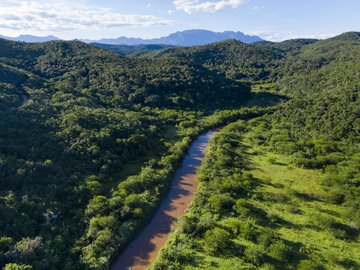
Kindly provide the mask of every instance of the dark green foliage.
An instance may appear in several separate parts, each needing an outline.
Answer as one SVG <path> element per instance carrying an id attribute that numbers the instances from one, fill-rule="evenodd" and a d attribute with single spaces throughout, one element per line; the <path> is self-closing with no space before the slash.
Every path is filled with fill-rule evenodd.
<path id="1" fill-rule="evenodd" d="M 265 46 L 262 44 L 247 44 L 233 40 L 220 42 L 204 46 L 185 48 L 172 48 L 148 54 L 163 58 L 176 56 L 185 59 L 190 59 L 210 69 L 225 75 L 225 76 L 229 78 L 246 82 L 256 82 L 274 79 L 276 78 L 276 69 L 279 65 L 282 59 L 286 56 L 286 52 L 271 46 Z"/>
<path id="2" fill-rule="evenodd" d="M 148 52 L 166 49 L 167 48 L 172 47 L 174 47 L 170 45 L 154 44 L 133 45 L 115 45 L 96 43 L 91 43 L 91 46 L 92 45 L 103 48 L 108 50 L 113 51 L 121 55 L 128 56 L 139 56 Z"/>

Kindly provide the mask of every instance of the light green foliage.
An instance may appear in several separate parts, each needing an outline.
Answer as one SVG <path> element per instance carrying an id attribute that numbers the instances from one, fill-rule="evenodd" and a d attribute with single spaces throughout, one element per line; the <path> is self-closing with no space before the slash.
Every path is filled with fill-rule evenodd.
<path id="1" fill-rule="evenodd" d="M 214 255 L 221 253 L 225 253 L 227 248 L 231 245 L 230 238 L 230 234 L 226 230 L 219 228 L 215 228 L 207 231 L 204 236 L 204 240 L 205 244 L 204 249 L 207 253 Z"/>

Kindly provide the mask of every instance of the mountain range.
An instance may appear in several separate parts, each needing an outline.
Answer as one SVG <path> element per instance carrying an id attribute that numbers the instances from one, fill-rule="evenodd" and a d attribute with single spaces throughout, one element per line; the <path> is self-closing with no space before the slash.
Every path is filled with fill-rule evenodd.
<path id="1" fill-rule="evenodd" d="M 260 41 L 263 41 L 263 39 L 257 36 L 251 35 L 247 35 L 241 32 L 228 31 L 222 32 L 214 32 L 206 30 L 195 29 L 193 30 L 188 30 L 174 33 L 164 37 L 159 38 L 147 39 L 129 37 L 125 37 L 102 39 L 97 40 L 81 39 L 81 41 L 88 43 L 98 43 L 116 45 L 129 45 L 152 44 L 163 44 L 177 46 L 188 46 L 205 45 L 216 42 L 230 39 L 234 39 L 246 43 L 252 43 Z M 9 37 L 0 35 L 0 37 L 6 39 L 15 41 L 32 42 L 44 42 L 54 40 L 59 40 L 59 38 L 55 36 L 47 36 L 41 37 L 29 35 L 21 35 L 17 37 Z"/>
<path id="2" fill-rule="evenodd" d="M 41 36 L 25 35 L 21 35 L 17 37 L 12 37 L 0 35 L 0 39 L 1 38 L 14 41 L 19 41 L 31 43 L 44 42 L 55 40 L 61 40 L 57 37 L 52 35 L 46 36 Z"/>

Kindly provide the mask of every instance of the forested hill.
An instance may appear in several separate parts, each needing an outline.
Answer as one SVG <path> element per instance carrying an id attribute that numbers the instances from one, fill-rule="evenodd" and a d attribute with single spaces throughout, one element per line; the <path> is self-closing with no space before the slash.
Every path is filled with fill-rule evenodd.
<path id="1" fill-rule="evenodd" d="M 150 51 L 154 51 L 161 50 L 167 48 L 174 47 L 169 45 L 156 44 L 152 44 L 134 45 L 116 45 L 97 43 L 91 43 L 91 45 L 92 45 L 113 51 L 122 55 L 127 56 L 138 56 L 142 54 L 146 53 Z"/>
<path id="2" fill-rule="evenodd" d="M 360 134 L 359 107 L 360 34 L 355 32 L 324 40 L 292 40 L 279 43 L 265 42 L 246 44 L 232 40 L 203 46 L 142 52 L 139 56 L 126 57 L 111 51 L 77 41 L 53 41 L 42 43 L 26 43 L 0 40 L 0 267 L 7 265 L 5 269 L 108 269 L 112 261 L 141 226 L 146 223 L 163 196 L 170 178 L 193 138 L 204 130 L 242 118 L 246 119 L 268 113 L 253 123 L 252 140 L 274 151 L 289 154 L 294 166 L 331 171 L 336 177 L 326 182 L 335 202 L 350 207 L 358 215 L 356 200 L 360 199 L 359 184 L 358 147 Z M 270 109 L 249 106 L 276 104 L 279 100 L 286 101 Z M 226 162 L 217 164 L 217 168 L 226 170 Z"/>
<path id="3" fill-rule="evenodd" d="M 231 100 L 238 99 L 243 94 L 242 89 L 246 95 L 246 89 L 240 85 L 236 85 L 231 81 L 220 75 L 210 71 L 195 62 L 173 57 L 165 59 L 128 59 L 102 49 L 76 41 L 66 42 L 58 41 L 36 44 L 19 43 L 1 40 L 0 45 L 2 49 L 0 56 L 3 63 L 23 70 L 51 81 L 61 88 L 73 91 L 81 90 L 83 95 L 99 99 L 104 103 L 118 103 L 119 106 L 139 104 L 152 106 L 173 107 L 179 106 L 186 107 L 203 106 L 222 106 L 224 98 Z"/>
<path id="4" fill-rule="evenodd" d="M 248 87 L 233 81 L 194 62 L 174 57 L 163 59 L 129 59 L 99 48 L 76 41 L 67 42 L 25 43 L 0 40 L 0 237 L 0 268 L 7 264 L 30 265 L 35 269 L 103 269 L 109 267 L 111 261 L 136 231 L 147 219 L 155 208 L 166 188 L 167 182 L 193 137 L 207 127 L 219 124 L 233 113 L 231 112 L 205 119 L 217 110 L 237 109 L 252 96 Z"/>
<path id="5" fill-rule="evenodd" d="M 141 55 L 144 57 L 179 57 L 185 59 L 189 59 L 210 69 L 220 73 L 231 79 L 252 83 L 257 83 L 267 81 L 275 81 L 278 77 L 281 67 L 288 56 L 298 52 L 307 45 L 316 43 L 319 40 L 299 39 L 297 40 L 291 40 L 278 43 L 268 42 L 261 42 L 253 44 L 248 44 L 234 40 L 230 40 L 197 47 L 183 48 L 178 47 L 155 51 L 149 51 Z"/>

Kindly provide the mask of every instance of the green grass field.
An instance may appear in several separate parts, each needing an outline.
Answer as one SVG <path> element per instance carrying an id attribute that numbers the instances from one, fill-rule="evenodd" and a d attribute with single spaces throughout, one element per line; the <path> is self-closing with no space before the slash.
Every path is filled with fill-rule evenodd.
<path id="1" fill-rule="evenodd" d="M 321 185 L 324 174 L 319 170 L 312 170 L 295 167 L 291 163 L 291 157 L 271 152 L 265 148 L 256 147 L 250 144 L 246 137 L 245 144 L 249 147 L 248 152 L 251 157 L 249 170 L 259 184 L 255 191 L 258 196 L 254 196 L 250 201 L 254 206 L 262 209 L 271 217 L 277 220 L 277 226 L 272 229 L 277 231 L 286 242 L 295 244 L 300 243 L 306 248 L 302 251 L 306 254 L 311 254 L 311 257 L 326 264 L 328 269 L 360 269 L 360 246 L 359 237 L 351 238 L 344 240 L 343 232 L 351 229 L 351 224 L 347 224 L 347 220 L 340 218 L 349 210 L 344 207 L 326 202 L 326 193 Z M 330 224 L 336 224 L 334 228 L 329 228 Z"/>
<path id="2" fill-rule="evenodd" d="M 206 238 L 202 235 L 196 235 L 184 233 L 184 222 L 180 221 L 180 225 L 173 233 L 169 242 L 164 248 L 157 262 L 153 265 L 153 269 L 165 269 L 164 265 L 169 269 L 274 269 L 320 270 L 331 269 L 360 269 L 360 241 L 357 228 L 346 219 L 349 209 L 344 206 L 328 203 L 327 194 L 320 182 L 327 176 L 320 170 L 298 168 L 292 164 L 292 157 L 273 152 L 268 147 L 255 145 L 251 141 L 252 131 L 239 136 L 242 145 L 237 147 L 238 154 L 246 159 L 243 173 L 251 175 L 253 187 L 250 193 L 244 198 L 246 202 L 245 212 L 219 213 L 210 217 L 215 223 L 215 227 L 225 229 L 231 233 L 231 243 L 229 247 L 211 255 L 206 250 Z M 194 204 L 189 211 L 189 215 L 199 215 Z M 219 136 L 230 137 L 220 133 Z M 206 216 L 204 210 L 201 215 Z M 202 222 L 201 217 L 198 226 Z"/>

